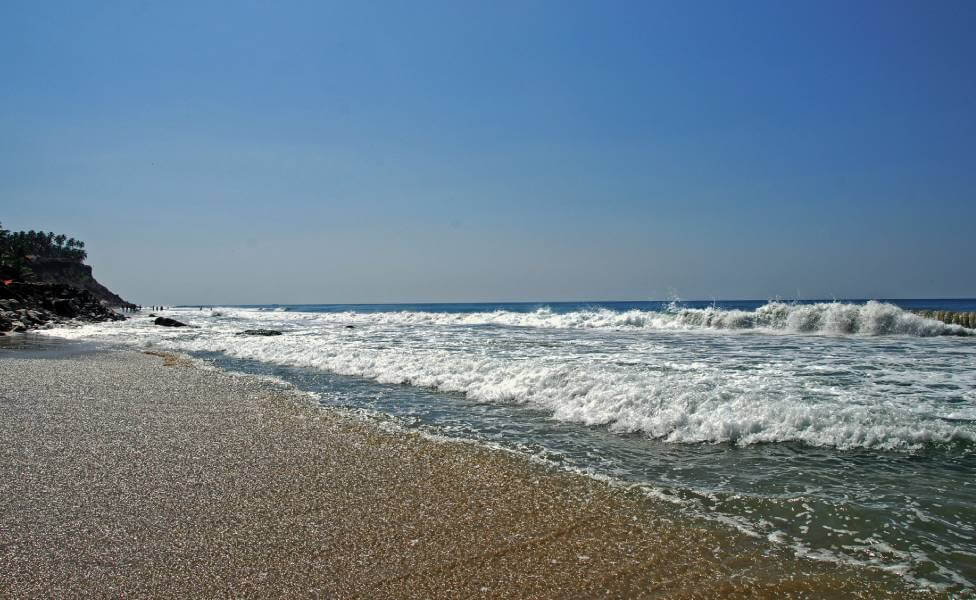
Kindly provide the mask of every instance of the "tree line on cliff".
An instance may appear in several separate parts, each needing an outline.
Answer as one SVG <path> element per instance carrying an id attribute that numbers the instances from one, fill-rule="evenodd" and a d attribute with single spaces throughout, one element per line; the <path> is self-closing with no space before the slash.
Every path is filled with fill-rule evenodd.
<path id="1" fill-rule="evenodd" d="M 32 277 L 31 263 L 38 259 L 46 260 L 57 259 L 81 263 L 87 258 L 84 242 L 62 234 L 40 231 L 11 231 L 3 228 L 0 222 L 0 276 L 10 279 L 26 280 Z"/>

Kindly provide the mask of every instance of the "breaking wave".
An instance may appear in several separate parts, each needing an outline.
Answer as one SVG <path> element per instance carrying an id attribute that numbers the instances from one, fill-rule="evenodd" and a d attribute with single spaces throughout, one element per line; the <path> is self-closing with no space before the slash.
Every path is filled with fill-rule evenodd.
<path id="1" fill-rule="evenodd" d="M 873 301 L 860 304 L 836 302 L 805 304 L 770 302 L 752 311 L 672 306 L 660 311 L 595 308 L 560 312 L 545 307 L 527 312 L 508 310 L 462 313 L 422 311 L 316 312 L 227 308 L 179 313 L 196 328 L 185 332 L 156 327 L 149 321 L 91 326 L 57 334 L 72 336 L 112 336 L 121 341 L 191 352 L 216 352 L 239 358 L 463 394 L 476 401 L 525 404 L 549 412 L 555 420 L 604 426 L 615 432 L 639 432 L 664 441 L 681 443 L 724 442 L 739 444 L 796 441 L 818 446 L 912 450 L 931 443 L 976 442 L 976 380 L 969 369 L 957 365 L 975 352 L 968 341 L 957 344 L 934 336 L 973 335 L 975 331 L 913 314 L 891 304 Z M 870 336 L 903 335 L 897 351 L 875 348 Z M 710 336 L 680 335 L 708 330 L 767 333 L 767 339 L 736 335 Z M 239 336 L 241 329 L 274 328 L 285 334 L 272 338 Z M 955 354 L 950 363 L 929 354 L 928 347 Z M 818 334 L 820 339 L 798 342 L 790 334 Z M 639 335 L 664 330 L 668 336 Z"/>
<path id="2" fill-rule="evenodd" d="M 927 354 L 927 346 L 951 342 L 925 337 L 957 333 L 963 328 L 919 317 L 889 304 L 870 302 L 864 305 L 832 303 L 805 305 L 770 303 L 754 311 L 673 308 L 668 312 L 595 310 L 558 314 L 548 310 L 459 314 L 424 312 L 339 313 L 228 311 L 221 318 L 204 312 L 191 331 L 169 330 L 145 323 L 95 325 L 56 333 L 71 336 L 111 336 L 124 342 L 188 352 L 219 352 L 237 358 L 366 378 L 385 384 L 397 384 L 462 394 L 481 402 L 523 404 L 549 412 L 555 420 L 601 426 L 620 433 L 638 432 L 668 442 L 749 444 L 794 441 L 816 446 L 913 450 L 930 443 L 976 442 L 976 382 L 968 368 L 952 368 Z M 633 336 L 652 327 L 676 331 L 709 329 L 922 336 L 899 345 L 900 351 L 880 355 L 865 337 L 848 342 L 836 335 L 801 344 L 783 334 L 761 342 L 740 336 Z M 238 336 L 240 329 L 266 327 L 285 330 L 274 338 Z M 971 344 L 953 345 L 962 356 L 972 356 Z M 578 328 L 603 329 L 598 335 L 579 335 Z M 514 325 L 519 328 L 481 328 L 484 323 Z"/>
<path id="3" fill-rule="evenodd" d="M 753 311 L 725 310 L 715 308 L 697 309 L 676 309 L 670 313 L 676 322 L 683 326 L 722 329 L 765 329 L 801 333 L 855 334 L 878 335 L 909 335 L 925 337 L 941 335 L 972 335 L 974 331 L 958 325 L 950 325 L 934 319 L 926 318 L 904 310 L 892 304 L 872 301 L 862 304 L 839 303 L 795 304 L 771 302 Z"/>
<path id="4" fill-rule="evenodd" d="M 863 304 L 832 302 L 805 304 L 770 302 L 752 311 L 723 309 L 718 307 L 686 308 L 673 304 L 663 311 L 641 310 L 617 311 L 601 308 L 568 312 L 556 312 L 546 307 L 530 312 L 500 311 L 467 313 L 423 312 L 417 311 L 310 313 L 289 313 L 296 319 L 348 324 L 373 325 L 480 325 L 485 324 L 522 327 L 582 329 L 757 330 L 769 332 L 802 333 L 833 335 L 903 335 L 925 337 L 952 335 L 959 336 L 976 335 L 976 330 L 920 316 L 889 303 L 870 301 Z"/>
<path id="5" fill-rule="evenodd" d="M 381 383 L 405 385 L 458 393 L 482 402 L 524 404 L 548 411 L 555 420 L 607 427 L 615 433 L 639 433 L 671 443 L 730 443 L 740 445 L 792 441 L 818 446 L 912 451 L 931 443 L 976 442 L 976 410 L 959 408 L 948 419 L 944 407 L 933 401 L 902 403 L 859 397 L 863 390 L 847 390 L 810 401 L 818 385 L 771 368 L 768 373 L 732 373 L 717 369 L 674 367 L 669 373 L 642 372 L 626 366 L 576 363 L 552 364 L 544 359 L 524 357 L 518 360 L 467 355 L 442 350 L 342 347 L 333 342 L 318 344 L 306 337 L 298 336 L 271 341 L 251 339 L 243 342 L 205 337 L 177 345 L 178 349 L 222 352 L 240 358 L 307 368 L 371 379 Z"/>

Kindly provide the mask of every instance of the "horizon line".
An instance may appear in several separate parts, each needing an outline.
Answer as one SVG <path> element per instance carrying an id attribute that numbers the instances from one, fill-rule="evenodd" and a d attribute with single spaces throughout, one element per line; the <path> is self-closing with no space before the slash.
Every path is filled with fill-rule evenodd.
<path id="1" fill-rule="evenodd" d="M 195 306 L 226 307 L 291 306 L 357 306 L 438 305 L 505 304 L 602 304 L 619 303 L 720 302 L 835 302 L 904 301 L 941 300 L 969 300 L 976 301 L 976 297 L 876 297 L 850 298 L 846 297 L 818 298 L 784 298 L 725 298 L 691 299 L 673 298 L 667 299 L 625 300 L 505 300 L 425 301 L 343 302 L 243 303 L 237 304 L 208 302 L 171 304 L 171 308 L 191 308 Z"/>

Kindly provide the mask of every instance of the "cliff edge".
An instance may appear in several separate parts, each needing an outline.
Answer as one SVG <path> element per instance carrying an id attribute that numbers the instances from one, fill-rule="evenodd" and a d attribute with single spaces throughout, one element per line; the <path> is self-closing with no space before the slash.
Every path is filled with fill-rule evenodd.
<path id="1" fill-rule="evenodd" d="M 126 301 L 93 278 L 91 266 L 72 259 L 52 258 L 35 258 L 29 261 L 29 267 L 33 273 L 33 280 L 39 283 L 60 284 L 88 291 L 97 299 L 108 306 L 130 309 L 137 309 L 136 305 Z"/>

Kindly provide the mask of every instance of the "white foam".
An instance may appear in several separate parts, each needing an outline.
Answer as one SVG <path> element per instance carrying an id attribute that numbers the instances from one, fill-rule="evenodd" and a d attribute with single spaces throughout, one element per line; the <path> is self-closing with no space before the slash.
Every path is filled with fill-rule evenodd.
<path id="1" fill-rule="evenodd" d="M 976 335 L 974 330 L 919 316 L 888 303 L 870 301 L 863 304 L 832 302 L 809 304 L 771 302 L 752 311 L 733 310 L 717 308 L 683 308 L 675 304 L 664 312 L 639 310 L 617 311 L 601 308 L 558 313 L 546 307 L 530 312 L 499 311 L 464 313 L 423 312 L 417 311 L 308 313 L 292 312 L 288 316 L 303 321 L 311 314 L 314 321 L 323 324 L 341 324 L 385 326 L 402 325 L 488 325 L 564 329 L 736 330 L 757 330 L 767 332 L 808 333 L 832 335 L 902 335 L 926 337 L 946 335 Z M 221 310 L 225 315 L 258 318 L 280 319 L 287 307 L 253 309 L 227 308 Z"/>
<path id="2" fill-rule="evenodd" d="M 304 313 L 226 309 L 220 319 L 199 311 L 185 319 L 201 328 L 189 330 L 154 327 L 148 320 L 94 325 L 49 332 L 68 337 L 107 337 L 184 352 L 216 351 L 235 357 L 368 378 L 385 384 L 402 384 L 465 394 L 476 401 L 521 403 L 548 411 L 558 420 L 605 426 L 616 432 L 637 432 L 672 443 L 733 443 L 743 445 L 769 442 L 798 441 L 818 446 L 912 450 L 934 442 L 976 441 L 976 376 L 971 368 L 949 368 L 932 353 L 943 350 L 965 353 L 971 367 L 976 353 L 967 339 L 935 341 L 943 346 L 899 342 L 899 353 L 879 350 L 865 342 L 821 336 L 820 349 L 802 338 L 776 335 L 765 341 L 735 336 L 717 339 L 679 333 L 687 328 L 752 329 L 880 334 L 894 332 L 920 336 L 941 332 L 950 326 L 912 315 L 888 304 L 870 303 L 863 305 L 832 303 L 799 306 L 773 302 L 752 312 L 681 308 L 672 313 L 588 311 L 556 315 L 550 311 L 459 314 L 411 312 L 361 313 Z M 667 323 L 669 331 L 649 337 L 620 334 L 618 329 L 595 335 L 573 333 L 580 328 L 604 330 L 624 325 L 638 332 Z M 269 338 L 234 335 L 242 328 L 269 327 L 285 330 L 285 335 Z M 507 328 L 481 328 L 485 323 L 504 324 Z M 871 372 L 851 369 L 856 362 Z M 564 331 L 542 332 L 558 325 Z"/>

